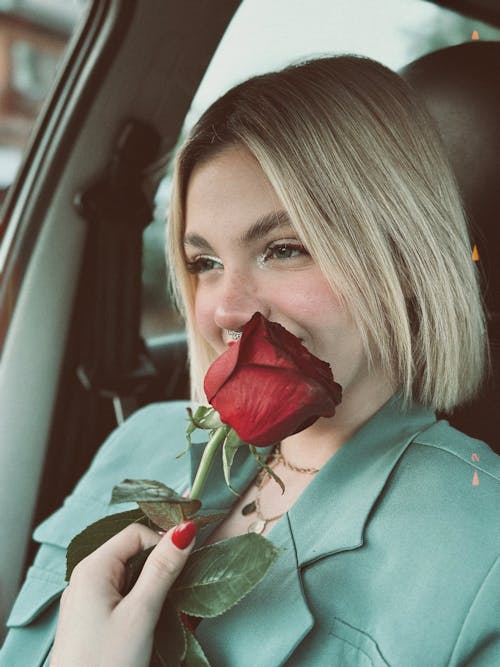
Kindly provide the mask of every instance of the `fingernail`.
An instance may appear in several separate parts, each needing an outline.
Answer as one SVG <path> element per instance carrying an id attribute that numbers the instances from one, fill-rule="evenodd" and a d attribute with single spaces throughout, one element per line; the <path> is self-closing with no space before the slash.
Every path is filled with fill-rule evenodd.
<path id="1" fill-rule="evenodd" d="M 196 524 L 192 521 L 186 520 L 178 525 L 174 530 L 171 536 L 171 540 L 176 547 L 182 550 L 188 547 L 191 543 L 196 533 Z"/>

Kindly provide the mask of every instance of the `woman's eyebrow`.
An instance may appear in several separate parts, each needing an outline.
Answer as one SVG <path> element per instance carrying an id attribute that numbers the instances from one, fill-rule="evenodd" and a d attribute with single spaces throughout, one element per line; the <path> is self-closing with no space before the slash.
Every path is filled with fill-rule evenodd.
<path id="1" fill-rule="evenodd" d="M 289 215 L 285 210 L 280 210 L 267 213 L 258 218 L 257 221 L 248 228 L 239 240 L 239 243 L 243 245 L 254 242 L 265 237 L 274 230 L 280 227 L 291 226 Z M 191 246 L 198 249 L 213 252 L 211 245 L 205 238 L 196 233 L 187 233 L 184 238 L 184 246 Z"/>
<path id="2" fill-rule="evenodd" d="M 291 226 L 291 222 L 288 213 L 284 210 L 277 211 L 273 211 L 263 215 L 254 224 L 253 223 L 243 235 L 239 241 L 243 244 L 250 243 L 265 237 L 271 232 L 280 227 Z"/>
<path id="3" fill-rule="evenodd" d="M 185 235 L 183 242 L 184 246 L 191 246 L 197 249 L 213 252 L 212 248 L 208 242 L 201 235 L 194 233 L 190 233 Z"/>

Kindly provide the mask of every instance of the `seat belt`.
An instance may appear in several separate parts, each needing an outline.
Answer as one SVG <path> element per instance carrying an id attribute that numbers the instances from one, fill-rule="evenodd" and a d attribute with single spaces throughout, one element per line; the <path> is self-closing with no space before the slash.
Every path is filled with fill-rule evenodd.
<path id="1" fill-rule="evenodd" d="M 77 198 L 77 206 L 89 227 L 76 302 L 49 442 L 35 518 L 35 524 L 53 512 L 86 469 L 99 446 L 114 427 L 146 400 L 143 395 L 154 383 L 157 373 L 145 352 L 145 347 L 140 337 L 142 250 L 142 229 L 153 219 L 152 208 L 141 188 L 144 171 L 155 159 L 160 147 L 160 137 L 152 128 L 133 119 L 125 124 L 117 139 L 108 167 L 99 179 Z M 33 544 L 26 558 L 28 564 L 35 553 Z"/>
<path id="2" fill-rule="evenodd" d="M 77 197 L 76 204 L 80 213 L 89 225 L 88 246 L 93 256 L 89 274 L 82 279 L 89 281 L 84 309 L 88 317 L 77 376 L 86 389 L 112 401 L 117 423 L 121 423 L 138 405 L 138 397 L 156 376 L 156 371 L 147 356 L 140 334 L 142 277 L 142 232 L 153 219 L 152 208 L 141 188 L 142 177 L 145 169 L 156 158 L 160 145 L 160 137 L 154 129 L 142 122 L 130 119 L 119 134 L 109 164 L 102 178 Z"/>

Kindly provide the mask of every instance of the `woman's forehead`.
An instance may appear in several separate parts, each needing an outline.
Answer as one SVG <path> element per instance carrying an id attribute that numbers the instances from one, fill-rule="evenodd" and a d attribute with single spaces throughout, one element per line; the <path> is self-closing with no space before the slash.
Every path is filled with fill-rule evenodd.
<path id="1" fill-rule="evenodd" d="M 236 229 L 251 240 L 257 235 L 268 233 L 270 229 L 290 223 L 283 205 L 257 160 L 244 148 L 232 148 L 198 165 L 192 172 L 187 188 L 185 212 L 185 231 L 187 236 L 209 231 L 213 225 L 224 226 L 228 229 Z"/>

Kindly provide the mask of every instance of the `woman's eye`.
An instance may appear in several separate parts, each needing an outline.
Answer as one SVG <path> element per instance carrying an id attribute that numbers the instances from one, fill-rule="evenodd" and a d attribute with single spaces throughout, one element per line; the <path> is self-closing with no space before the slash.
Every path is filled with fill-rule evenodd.
<path id="1" fill-rule="evenodd" d="M 269 246 L 266 251 L 264 257 L 265 260 L 274 259 L 285 260 L 309 254 L 303 245 L 297 242 L 280 242 Z"/>
<path id="2" fill-rule="evenodd" d="M 191 260 L 186 261 L 186 267 L 189 273 L 195 274 L 199 274 L 207 272 L 215 269 L 222 268 L 222 262 L 218 258 L 210 256 L 205 256 L 201 255 Z"/>

